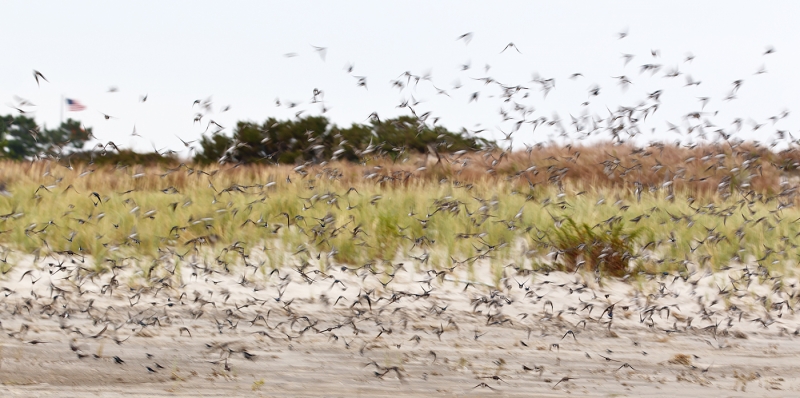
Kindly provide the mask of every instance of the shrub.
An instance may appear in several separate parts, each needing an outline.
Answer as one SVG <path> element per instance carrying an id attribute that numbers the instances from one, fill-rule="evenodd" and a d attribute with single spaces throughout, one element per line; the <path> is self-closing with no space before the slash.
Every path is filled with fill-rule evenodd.
<path id="1" fill-rule="evenodd" d="M 575 272 L 582 267 L 586 270 L 592 272 L 598 271 L 604 276 L 620 277 L 628 273 L 628 264 L 631 259 L 636 238 L 642 233 L 642 229 L 626 229 L 621 217 L 616 217 L 593 226 L 584 223 L 578 224 L 570 217 L 566 217 L 550 239 L 550 244 L 558 251 L 561 265 L 564 271 Z"/>

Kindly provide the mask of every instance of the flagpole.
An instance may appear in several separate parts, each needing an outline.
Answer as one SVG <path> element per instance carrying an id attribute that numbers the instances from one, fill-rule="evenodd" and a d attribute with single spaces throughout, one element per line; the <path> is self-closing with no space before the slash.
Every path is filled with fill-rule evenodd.
<path id="1" fill-rule="evenodd" d="M 63 115 L 63 107 L 65 100 L 63 94 L 61 96 L 60 114 L 61 124 L 65 123 L 64 122 Z M 59 127 L 60 129 L 60 126 Z"/>

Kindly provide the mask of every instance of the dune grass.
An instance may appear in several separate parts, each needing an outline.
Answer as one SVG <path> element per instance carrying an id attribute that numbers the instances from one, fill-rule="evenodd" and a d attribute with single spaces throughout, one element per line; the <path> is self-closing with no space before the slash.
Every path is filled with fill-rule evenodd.
<path id="1" fill-rule="evenodd" d="M 95 267 L 106 268 L 133 255 L 143 265 L 153 261 L 176 261 L 194 253 L 213 253 L 213 266 L 245 261 L 269 268 L 310 260 L 354 266 L 374 266 L 405 259 L 436 270 L 479 261 L 490 261 L 500 273 L 504 265 L 542 269 L 582 270 L 615 277 L 638 271 L 650 273 L 680 271 L 690 262 L 715 269 L 737 262 L 763 265 L 772 269 L 794 264 L 798 256 L 798 212 L 793 187 L 774 173 L 775 184 L 753 189 L 755 175 L 731 183 L 736 167 L 729 167 L 727 175 L 715 168 L 709 173 L 720 181 L 714 189 L 677 183 L 641 183 L 641 178 L 615 177 L 614 184 L 582 178 L 552 179 L 559 171 L 525 167 L 524 153 L 516 153 L 503 172 L 478 172 L 476 167 L 402 165 L 377 161 L 362 165 L 334 164 L 297 166 L 228 166 L 204 171 L 183 165 L 170 168 L 80 166 L 70 169 L 54 163 L 3 163 L 0 178 L 7 182 L 0 200 L 0 243 L 6 249 L 45 257 L 49 252 L 93 257 Z M 695 179 L 703 184 L 709 179 L 698 174 Z"/>

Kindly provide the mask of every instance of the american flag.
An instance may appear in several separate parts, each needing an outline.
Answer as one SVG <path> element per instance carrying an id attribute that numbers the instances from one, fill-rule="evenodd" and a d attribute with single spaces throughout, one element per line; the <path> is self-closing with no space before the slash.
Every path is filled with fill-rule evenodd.
<path id="1" fill-rule="evenodd" d="M 82 111 L 86 109 L 86 107 L 82 104 L 76 100 L 67 98 L 66 101 L 68 106 L 68 110 L 71 111 Z"/>

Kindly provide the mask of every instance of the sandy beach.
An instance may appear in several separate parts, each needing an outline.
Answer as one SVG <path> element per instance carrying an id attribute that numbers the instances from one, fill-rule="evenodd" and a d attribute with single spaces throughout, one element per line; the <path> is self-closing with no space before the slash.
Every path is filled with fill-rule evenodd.
<path id="1" fill-rule="evenodd" d="M 136 273 L 89 275 L 77 263 L 23 259 L 3 279 L 0 307 L 3 333 L 0 343 L 0 390 L 3 396 L 315 396 L 338 397 L 445 396 L 796 396 L 800 387 L 796 359 L 800 353 L 793 299 L 786 293 L 796 291 L 797 280 L 764 278 L 742 265 L 714 274 L 696 270 L 686 279 L 673 275 L 633 281 L 597 281 L 580 274 L 536 274 L 508 267 L 499 287 L 474 275 L 490 275 L 477 264 L 472 272 L 439 274 L 408 262 L 377 272 L 375 268 L 348 269 L 335 266 L 286 267 L 270 273 L 243 267 L 225 272 L 207 272 L 185 265 L 179 270 L 160 270 L 173 278 L 148 288 L 135 287 Z"/>

